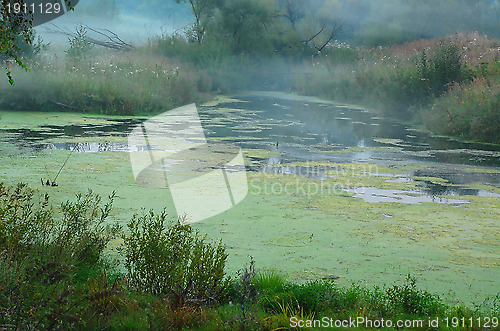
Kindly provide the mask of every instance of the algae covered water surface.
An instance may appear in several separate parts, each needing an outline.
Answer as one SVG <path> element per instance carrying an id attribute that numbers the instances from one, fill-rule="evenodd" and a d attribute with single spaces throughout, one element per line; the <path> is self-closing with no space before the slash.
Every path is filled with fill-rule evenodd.
<path id="1" fill-rule="evenodd" d="M 237 270 L 253 257 L 260 268 L 277 270 L 292 280 L 334 278 L 341 284 L 356 282 L 369 285 L 388 286 L 410 274 L 416 277 L 422 286 L 447 298 L 455 298 L 467 302 L 479 302 L 498 293 L 500 286 L 500 215 L 500 146 L 456 142 L 443 137 L 435 137 L 353 106 L 336 104 L 312 98 L 280 94 L 259 93 L 243 95 L 232 99 L 220 98 L 198 109 L 207 141 L 215 143 L 232 143 L 241 147 L 245 156 L 249 192 L 245 199 L 229 210 L 193 225 L 210 238 L 223 240 L 229 251 L 229 273 Z M 89 189 L 106 196 L 113 191 L 117 193 L 113 217 L 124 225 L 133 213 L 142 212 L 140 208 L 173 211 L 172 199 L 167 188 L 137 186 L 132 170 L 127 135 L 145 119 L 135 118 L 91 116 L 84 114 L 1 111 L 0 116 L 0 181 L 11 184 L 24 181 L 43 192 L 49 192 L 55 205 Z M 57 187 L 42 186 L 40 181 L 57 177 Z M 118 245 L 119 241 L 112 243 L 111 251 Z"/>

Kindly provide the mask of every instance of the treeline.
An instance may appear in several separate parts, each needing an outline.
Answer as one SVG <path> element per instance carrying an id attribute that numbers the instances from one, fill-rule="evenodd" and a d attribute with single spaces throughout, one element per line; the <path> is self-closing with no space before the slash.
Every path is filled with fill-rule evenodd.
<path id="1" fill-rule="evenodd" d="M 158 54 L 193 64 L 212 78 L 212 86 L 216 91 L 229 92 L 240 89 L 278 89 L 322 96 L 327 98 L 369 106 L 384 114 L 422 124 L 435 133 L 459 137 L 463 139 L 495 143 L 500 143 L 500 107 L 499 40 L 477 33 L 458 33 L 438 38 L 420 39 L 454 31 L 477 29 L 497 34 L 496 30 L 489 27 L 498 25 L 493 14 L 498 12 L 498 1 L 445 1 L 438 4 L 419 4 L 408 1 L 403 5 L 391 2 L 393 7 L 384 9 L 382 3 L 380 15 L 400 10 L 385 26 L 385 33 L 376 29 L 376 19 L 354 29 L 349 43 L 340 41 L 346 38 L 349 24 L 342 22 L 338 15 L 341 10 L 362 3 L 355 1 L 297 1 L 292 0 L 271 2 L 238 0 L 210 2 L 208 6 L 199 7 L 204 1 L 188 1 L 197 19 L 184 33 L 163 36 L 150 44 L 151 49 Z M 431 31 L 426 17 L 436 17 L 437 14 L 447 16 L 438 29 Z M 371 31 L 380 39 L 369 39 Z M 469 15 L 470 19 L 462 21 L 463 15 Z M 359 15 L 364 12 L 359 8 L 355 12 Z M 452 14 L 443 15 L 453 7 Z M 457 17 L 462 23 L 455 26 Z M 411 26 L 413 32 L 405 30 Z"/>
<path id="2" fill-rule="evenodd" d="M 303 33 L 308 29 L 314 30 L 313 26 L 321 21 L 334 21 L 343 26 L 345 30 L 337 36 L 340 40 L 351 44 L 373 46 L 393 44 L 424 38 L 442 37 L 454 33 L 478 32 L 494 37 L 500 37 L 500 3 L 496 0 L 453 0 L 431 1 L 407 0 L 280 0 L 255 1 L 241 0 L 138 0 L 93 0 L 79 4 L 78 10 L 93 16 L 108 17 L 117 17 L 121 14 L 131 13 L 165 19 L 174 18 L 182 22 L 194 22 L 191 28 L 197 29 L 201 27 L 207 31 L 209 25 L 220 25 L 222 15 L 226 18 L 228 10 L 235 10 L 233 17 L 247 26 L 252 19 L 252 15 L 244 17 L 240 16 L 240 12 L 247 12 L 251 8 L 259 12 L 261 17 L 268 17 L 263 21 L 256 21 L 249 24 L 264 25 L 272 32 L 277 25 L 283 24 L 282 28 L 297 30 Z"/>
<path id="3" fill-rule="evenodd" d="M 313 54 L 324 49 L 328 43 L 336 40 L 355 46 L 364 46 L 371 47 L 391 45 L 426 38 L 443 37 L 450 34 L 476 32 L 494 37 L 500 37 L 500 5 L 498 1 L 486 0 L 448 0 L 436 2 L 408 1 L 391 0 L 387 1 L 352 0 L 218 0 L 214 1 L 202 0 L 175 0 L 185 10 L 186 5 L 191 11 L 193 24 L 186 26 L 183 33 L 191 40 L 200 43 L 214 43 L 228 47 L 232 52 L 264 55 L 275 54 L 285 56 L 300 56 Z M 148 2 L 149 6 L 160 12 L 169 13 L 172 1 Z"/>

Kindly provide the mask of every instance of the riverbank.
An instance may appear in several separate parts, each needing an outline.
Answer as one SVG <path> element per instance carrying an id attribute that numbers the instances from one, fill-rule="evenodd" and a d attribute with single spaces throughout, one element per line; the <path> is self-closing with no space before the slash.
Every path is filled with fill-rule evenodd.
<path id="1" fill-rule="evenodd" d="M 144 48 L 128 52 L 118 52 L 102 50 L 78 59 L 66 57 L 61 58 L 56 55 L 35 57 L 29 64 L 31 72 L 15 71 L 16 86 L 10 86 L 8 82 L 0 81 L 0 109 L 51 112 L 56 111 L 95 114 L 131 116 L 149 116 L 191 103 L 203 103 L 213 97 L 212 80 L 206 73 L 197 70 L 191 64 L 159 56 Z"/>
<path id="2" fill-rule="evenodd" d="M 445 38 L 414 41 L 400 45 L 368 49 L 354 48 L 344 44 L 335 44 L 331 47 L 328 59 L 319 57 L 312 67 L 311 80 L 298 79 L 296 85 L 297 91 L 338 101 L 350 102 L 366 106 L 386 116 L 404 120 L 420 125 L 436 134 L 449 136 L 464 140 L 500 144 L 500 41 L 476 34 L 455 34 Z"/>
<path id="3" fill-rule="evenodd" d="M 0 82 L 0 108 L 34 111 L 73 111 L 98 114 L 131 115 L 152 115 L 190 103 L 202 103 L 221 93 L 233 94 L 239 91 L 258 89 L 279 90 L 320 97 L 335 101 L 362 105 L 387 117 L 410 122 L 434 133 L 466 141 L 500 144 L 500 41 L 476 34 L 455 34 L 445 38 L 414 41 L 396 46 L 372 48 L 354 47 L 336 42 L 330 44 L 320 53 L 309 58 L 251 57 L 243 55 L 205 53 L 204 46 L 191 44 L 179 37 L 153 39 L 148 45 L 123 54 L 104 50 L 77 50 L 77 56 L 62 56 L 36 56 L 29 64 L 32 71 L 28 73 L 16 72 L 16 87 L 10 87 L 7 82 Z"/>
<path id="4" fill-rule="evenodd" d="M 384 327 L 448 329 L 451 325 L 456 330 L 494 328 L 498 326 L 498 295 L 472 307 L 459 303 L 446 303 L 437 295 L 418 287 L 416 278 L 408 275 L 405 280 L 392 285 L 372 288 L 358 284 L 343 286 L 336 281 L 342 277 L 335 274 L 326 274 L 320 279 L 303 283 L 290 282 L 275 272 L 256 273 L 253 259 L 230 278 L 224 269 L 226 254 L 232 248 L 200 236 L 189 226 L 164 223 L 163 214 L 145 213 L 132 217 L 126 231 L 112 220 L 108 222 L 114 201 L 120 193 L 112 193 L 108 199 L 102 199 L 90 191 L 62 203 L 59 208 L 54 208 L 50 194 L 35 192 L 25 185 L 7 186 L 0 182 L 0 210 L 2 214 L 2 226 L 0 230 L 1 271 L 0 286 L 1 326 L 15 325 L 21 328 L 50 329 L 54 327 L 94 330 L 106 328 L 130 330 L 184 328 L 204 330 L 232 330 L 236 329 L 271 330 L 278 328 L 290 329 L 298 326 L 313 329 L 321 327 L 345 327 L 345 323 L 360 328 L 371 328 L 372 324 Z M 127 273 L 116 270 L 116 262 L 103 252 L 107 244 L 117 237 L 123 238 L 119 253 L 127 262 Z M 156 241 L 168 242 L 175 238 L 195 252 L 213 256 L 200 266 L 192 261 L 197 257 L 184 248 L 173 251 Z M 302 239 L 297 242 L 317 241 L 312 235 Z M 186 274 L 177 274 L 176 270 L 184 270 Z M 204 291 L 210 292 L 210 297 L 203 296 Z M 216 258 L 222 262 L 213 265 Z"/>

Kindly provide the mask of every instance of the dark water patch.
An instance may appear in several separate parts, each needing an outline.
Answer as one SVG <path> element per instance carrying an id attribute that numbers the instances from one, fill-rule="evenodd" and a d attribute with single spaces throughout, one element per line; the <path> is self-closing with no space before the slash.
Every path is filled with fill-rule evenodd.
<path id="1" fill-rule="evenodd" d="M 81 152 L 112 151 L 121 151 L 126 150 L 126 144 L 109 142 L 105 141 L 107 137 L 126 137 L 135 126 L 144 120 L 139 119 L 105 119 L 103 124 L 89 124 L 75 125 L 75 124 L 59 126 L 55 125 L 44 125 L 34 128 L 0 129 L 0 133 L 3 133 L 1 139 L 22 148 L 28 148 L 37 151 L 46 149 L 67 150 L 73 150 L 76 146 L 76 151 Z M 101 142 L 89 142 L 75 143 L 69 142 L 55 143 L 50 141 L 55 139 L 60 140 L 66 139 L 71 140 L 75 138 L 103 138 Z"/>
<path id="2" fill-rule="evenodd" d="M 443 137 L 432 136 L 400 123 L 376 116 L 369 112 L 340 105 L 308 102 L 264 96 L 245 96 L 240 98 L 245 102 L 230 102 L 211 107 L 204 107 L 200 110 L 203 114 L 202 121 L 206 126 L 214 136 L 239 136 L 238 143 L 247 148 L 246 136 L 258 137 L 267 141 L 270 146 L 277 143 L 282 147 L 281 152 L 290 153 L 291 158 L 304 159 L 335 159 L 339 161 L 349 161 L 347 155 L 318 156 L 307 147 L 318 147 L 324 150 L 330 147 L 334 149 L 339 146 L 375 148 L 392 146 L 400 149 L 393 152 L 369 151 L 364 159 L 362 153 L 357 153 L 356 160 L 382 159 L 395 160 L 423 161 L 500 167 L 499 146 L 460 142 Z M 210 127 L 214 117 L 219 118 L 224 115 L 224 126 Z M 302 152 L 298 153 L 294 143 L 302 144 Z M 234 109 L 238 111 L 222 113 L 221 109 Z M 240 130 L 244 127 L 248 132 Z M 302 154 L 302 158 L 296 154 Z"/>
<path id="3" fill-rule="evenodd" d="M 452 168 L 446 167 L 448 168 L 429 168 L 419 169 L 414 171 L 413 175 L 417 177 L 437 177 L 441 178 L 445 180 L 451 184 L 457 185 L 480 184 L 495 185 L 500 187 L 500 172 L 475 172 L 465 171 L 460 169 Z"/>
<path id="4" fill-rule="evenodd" d="M 430 181 L 422 181 L 421 187 L 423 192 L 431 196 L 440 196 L 444 195 L 449 196 L 479 196 L 500 197 L 500 194 L 495 193 L 480 189 L 469 188 L 465 187 L 457 186 L 446 185 L 438 183 L 434 183 Z"/>
<path id="5" fill-rule="evenodd" d="M 490 186 L 500 187 L 500 173 L 496 172 L 470 172 L 457 169 L 443 168 L 427 168 L 414 171 L 413 175 L 416 181 L 418 181 L 423 192 L 433 196 L 439 195 L 462 196 L 472 195 L 473 196 L 481 196 L 500 197 L 500 194 L 499 194 L 481 189 L 467 187 L 467 185 L 476 184 L 492 185 Z M 435 177 L 445 180 L 443 181 L 437 182 L 430 180 L 426 180 L 430 177 Z"/>

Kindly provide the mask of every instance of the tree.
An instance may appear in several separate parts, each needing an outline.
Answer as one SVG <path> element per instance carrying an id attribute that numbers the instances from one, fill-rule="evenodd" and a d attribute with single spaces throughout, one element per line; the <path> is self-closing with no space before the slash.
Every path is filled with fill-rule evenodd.
<path id="1" fill-rule="evenodd" d="M 208 23 L 212 19 L 214 14 L 217 7 L 221 5 L 222 1 L 220 0 L 175 0 L 179 5 L 182 1 L 184 3 L 188 3 L 190 6 L 195 19 L 192 30 L 194 38 L 197 42 L 201 44 L 204 40 L 205 35 Z"/>
<path id="2" fill-rule="evenodd" d="M 318 51 L 316 52 L 322 52 L 323 50 L 334 38 L 343 28 L 343 24 L 339 23 L 334 20 L 325 18 L 317 20 L 317 24 L 316 26 L 317 32 L 307 39 L 303 40 L 303 42 L 307 47 L 312 47 Z"/>
<path id="3" fill-rule="evenodd" d="M 297 21 L 304 17 L 304 10 L 305 0 L 279 0 L 280 11 L 280 15 L 289 21 L 292 26 L 293 30 L 296 30 Z"/>
<path id="4" fill-rule="evenodd" d="M 1 12 L 0 17 L 0 55 L 4 61 L 10 59 L 26 70 L 28 70 L 17 54 L 19 47 L 17 43 L 19 39 L 23 39 L 27 44 L 32 44 L 33 40 L 32 39 L 31 28 L 33 21 L 32 17 L 18 13 L 16 14 L 12 9 L 13 1 L 3 0 L 0 5 Z M 14 86 L 14 81 L 11 72 L 12 64 L 8 63 L 6 66 L 6 73 L 10 84 Z M 20 3 L 25 2 L 21 0 Z"/>
<path id="5" fill-rule="evenodd" d="M 305 16 L 301 29 L 301 33 L 303 37 L 302 41 L 306 47 L 312 48 L 314 51 L 321 52 L 342 30 L 344 24 L 337 21 L 338 13 L 343 4 L 338 1 L 309 0 L 311 9 Z"/>
<path id="6" fill-rule="evenodd" d="M 20 48 L 19 43 L 21 41 L 29 45 L 33 44 L 33 38 L 34 34 L 32 30 L 34 20 L 34 16 L 27 4 L 30 1 L 20 0 L 0 0 L 0 58 L 5 63 L 7 76 L 10 84 L 14 85 L 11 69 L 12 69 L 12 63 L 16 64 L 27 71 L 29 70 L 20 57 L 19 52 Z M 64 0 L 67 7 L 73 11 L 72 0 Z M 73 3 L 75 4 L 79 1 L 73 0 Z"/>
<path id="7" fill-rule="evenodd" d="M 270 49 L 269 31 L 269 27 L 272 22 L 272 11 L 269 2 L 261 0 L 227 0 L 221 10 L 221 25 L 224 31 L 223 38 L 232 42 L 233 51 L 237 53 L 256 53 L 256 52 Z"/>

